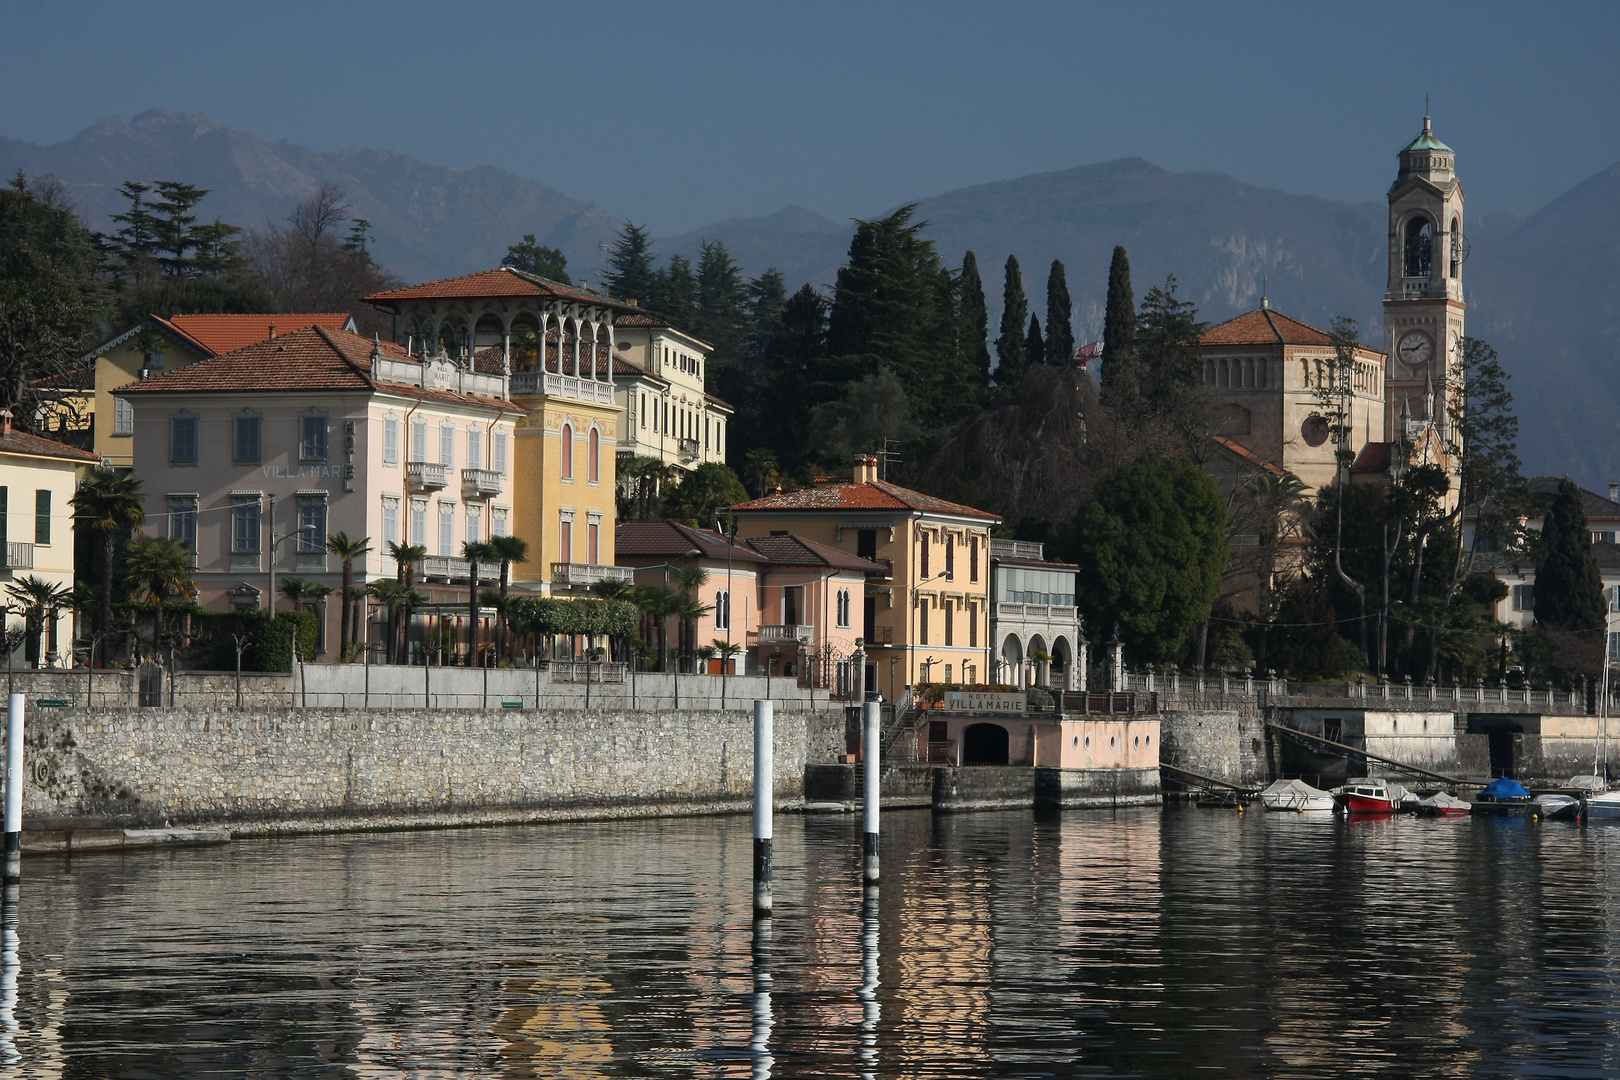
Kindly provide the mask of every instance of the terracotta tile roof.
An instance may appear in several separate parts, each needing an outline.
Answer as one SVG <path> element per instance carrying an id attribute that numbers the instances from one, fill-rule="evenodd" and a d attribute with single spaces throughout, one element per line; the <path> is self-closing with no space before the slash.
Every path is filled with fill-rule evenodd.
<path id="1" fill-rule="evenodd" d="M 329 391 L 380 389 L 447 404 L 471 404 L 501 407 L 506 405 L 497 399 L 391 383 L 378 383 L 370 377 L 370 357 L 375 344 L 387 358 L 414 361 L 401 346 L 387 341 L 379 344 L 358 334 L 312 326 L 182 368 L 161 372 L 116 390 L 116 394 L 171 393 Z"/>
<path id="2" fill-rule="evenodd" d="M 1223 436 L 1212 436 L 1212 440 L 1225 449 L 1252 465 L 1279 477 L 1285 475 L 1285 469 L 1261 457 L 1229 437 Z"/>
<path id="3" fill-rule="evenodd" d="M 704 397 L 707 402 L 717 405 L 729 410 L 735 411 L 734 406 L 724 400 L 712 395 L 705 393 Z"/>
<path id="4" fill-rule="evenodd" d="M 581 288 L 568 286 L 509 267 L 493 269 L 384 291 L 363 298 L 366 302 L 382 306 L 398 301 L 450 298 L 548 297 L 611 307 L 618 310 L 634 310 L 604 295 Z"/>
<path id="5" fill-rule="evenodd" d="M 198 344 L 210 354 L 219 355 L 269 339 L 272 326 L 278 336 L 312 326 L 319 325 L 334 330 L 342 330 L 351 324 L 348 313 L 282 313 L 278 314 L 221 314 L 177 315 L 164 319 L 154 316 L 153 321 L 169 326 Z"/>
<path id="6" fill-rule="evenodd" d="M 65 459 L 79 462 L 100 464 L 100 457 L 95 454 L 34 434 L 13 429 L 9 434 L 0 435 L 0 454 L 8 453 Z"/>
<path id="7" fill-rule="evenodd" d="M 1000 521 L 999 516 L 931 496 L 880 480 L 859 484 L 844 480 L 836 480 L 789 492 L 771 495 L 734 506 L 732 510 L 744 512 L 815 510 L 865 510 L 920 511 L 975 518 L 988 521 Z"/>
<path id="8" fill-rule="evenodd" d="M 1332 340 L 1329 333 L 1265 307 L 1254 310 L 1212 327 L 1203 334 L 1200 340 L 1201 345 L 1239 345 L 1258 344 L 1331 345 Z"/>
<path id="9" fill-rule="evenodd" d="M 761 563 L 767 561 L 766 557 L 742 545 L 730 546 L 724 535 L 711 529 L 699 529 L 667 520 L 642 522 L 623 522 L 615 530 L 615 558 L 652 557 L 662 559 L 685 558 L 694 548 L 704 552 L 704 558 L 725 561 L 729 546 L 732 560 L 737 563 Z"/>
<path id="10" fill-rule="evenodd" d="M 1358 454 L 1351 466 L 1351 473 L 1370 474 L 1383 474 L 1389 469 L 1392 459 L 1392 449 L 1395 444 L 1390 442 L 1368 442 Z"/>
<path id="11" fill-rule="evenodd" d="M 614 356 L 613 363 L 613 374 L 615 378 L 638 378 L 645 379 L 668 385 L 668 380 L 657 374 Z"/>
<path id="12" fill-rule="evenodd" d="M 95 386 L 95 370 L 93 366 L 85 365 L 57 375 L 34 380 L 31 385 L 48 390 L 93 390 Z"/>
<path id="13" fill-rule="evenodd" d="M 614 322 L 615 326 L 636 327 L 671 327 L 668 321 L 638 308 L 632 308 L 625 311 L 620 311 L 615 317 Z"/>
<path id="14" fill-rule="evenodd" d="M 776 565 L 796 567 L 821 567 L 875 574 L 888 573 L 887 568 L 874 562 L 854 556 L 834 547 L 789 534 L 753 538 L 744 542 Z"/>

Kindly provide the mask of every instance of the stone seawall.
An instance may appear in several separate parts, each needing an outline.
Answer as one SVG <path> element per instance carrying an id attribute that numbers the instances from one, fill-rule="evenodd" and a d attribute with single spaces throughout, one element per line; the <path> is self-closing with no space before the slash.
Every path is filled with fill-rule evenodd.
<path id="1" fill-rule="evenodd" d="M 753 719 L 745 711 L 350 711 L 335 709 L 111 709 L 77 712 L 29 707 L 27 720 L 25 810 L 26 818 L 128 826 L 225 822 L 236 832 L 487 823 L 569 817 L 734 811 L 751 805 Z M 804 766 L 843 752 L 843 717 L 832 712 L 777 710 L 775 722 L 775 794 L 782 805 L 801 801 Z"/>

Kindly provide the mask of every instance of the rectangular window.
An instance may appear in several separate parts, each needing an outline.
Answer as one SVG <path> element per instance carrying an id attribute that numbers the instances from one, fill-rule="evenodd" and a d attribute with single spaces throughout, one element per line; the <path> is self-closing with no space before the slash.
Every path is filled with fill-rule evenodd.
<path id="1" fill-rule="evenodd" d="M 477 543 L 482 541 L 482 522 L 481 505 L 468 502 L 465 513 L 465 523 L 466 539 L 468 543 Z"/>
<path id="2" fill-rule="evenodd" d="M 590 520 L 587 527 L 587 564 L 592 565 L 599 565 L 600 561 L 599 540 L 601 526 L 598 520 Z"/>
<path id="3" fill-rule="evenodd" d="M 260 516 L 260 502 L 256 499 L 237 499 L 232 503 L 232 554 L 259 554 L 261 539 Z"/>
<path id="4" fill-rule="evenodd" d="M 324 553 L 326 548 L 327 502 L 324 496 L 306 496 L 297 498 L 298 530 L 297 551 L 302 554 L 315 554 Z"/>
<path id="5" fill-rule="evenodd" d="M 1612 632 L 1608 635 L 1609 641 L 1609 648 L 1608 659 L 1612 662 L 1620 659 L 1620 633 Z"/>
<path id="6" fill-rule="evenodd" d="M 384 434 L 383 461 L 387 464 L 397 464 L 399 459 L 399 449 L 398 445 L 399 433 L 399 419 L 391 416 L 384 419 Z"/>
<path id="7" fill-rule="evenodd" d="M 877 531 L 873 529 L 862 529 L 857 532 L 857 557 L 865 559 L 875 559 L 877 548 Z"/>
<path id="8" fill-rule="evenodd" d="M 978 603 L 970 602 L 967 607 L 969 638 L 969 648 L 978 648 Z"/>
<path id="9" fill-rule="evenodd" d="M 572 518 L 565 515 L 560 521 L 559 546 L 560 561 L 566 564 L 572 562 Z"/>
<path id="10" fill-rule="evenodd" d="M 233 462 L 237 464 L 256 464 L 260 462 L 262 453 L 261 438 L 261 418 L 256 415 L 243 414 L 233 418 Z"/>
<path id="11" fill-rule="evenodd" d="M 41 489 L 36 491 L 35 520 L 35 545 L 49 545 L 51 541 L 51 491 Z"/>
<path id="12" fill-rule="evenodd" d="M 802 605 L 803 591 L 803 586 L 783 586 L 783 606 L 782 623 L 788 625 L 799 625 Z"/>
<path id="13" fill-rule="evenodd" d="M 492 523 L 491 532 L 493 537 L 503 537 L 508 535 L 508 511 L 503 508 L 495 508 L 492 512 Z"/>
<path id="14" fill-rule="evenodd" d="M 949 646 L 954 645 L 954 601 L 947 600 L 943 603 L 942 611 L 944 626 L 944 645 Z"/>
<path id="15" fill-rule="evenodd" d="M 411 425 L 410 437 L 409 460 L 415 462 L 426 462 L 427 434 L 427 425 L 425 421 L 414 421 Z"/>
<path id="16" fill-rule="evenodd" d="M 945 548 L 945 568 L 944 577 L 948 580 L 954 580 L 954 536 L 947 535 L 944 542 Z"/>
<path id="17" fill-rule="evenodd" d="M 171 464 L 193 465 L 197 464 L 198 446 L 198 417 L 189 415 L 171 416 Z"/>
<path id="18" fill-rule="evenodd" d="M 920 532 L 920 575 L 922 579 L 927 579 L 930 575 L 930 556 L 931 536 L 926 532 Z"/>
<path id="19" fill-rule="evenodd" d="M 467 437 L 466 469 L 482 469 L 482 433 L 475 427 L 468 430 Z"/>
<path id="20" fill-rule="evenodd" d="M 114 402 L 114 426 L 113 435 L 118 436 L 128 436 L 133 435 L 133 404 L 126 399 L 116 398 Z"/>
<path id="21" fill-rule="evenodd" d="M 410 544 L 419 547 L 425 547 L 426 539 L 427 502 L 422 500 L 413 500 L 411 504 L 410 535 Z"/>
<path id="22" fill-rule="evenodd" d="M 1522 584 L 1513 586 L 1512 595 L 1512 610 L 1519 612 L 1534 611 L 1534 584 Z"/>
<path id="23" fill-rule="evenodd" d="M 300 416 L 300 459 L 304 461 L 325 461 L 328 456 L 328 436 L 329 430 L 328 417 L 321 414 Z"/>
<path id="24" fill-rule="evenodd" d="M 198 515 L 198 497 L 189 496 L 171 496 L 167 498 L 168 520 L 168 537 L 181 541 L 189 551 L 195 553 L 197 549 L 196 534 Z"/>
<path id="25" fill-rule="evenodd" d="M 496 432 L 493 437 L 493 468 L 496 473 L 504 475 L 507 470 L 508 449 L 507 436 L 506 432 Z"/>
<path id="26" fill-rule="evenodd" d="M 454 533 L 453 526 L 454 504 L 442 503 L 439 506 L 439 534 L 438 539 L 440 556 L 454 556 Z"/>
<path id="27" fill-rule="evenodd" d="M 975 536 L 970 538 L 969 544 L 970 566 L 970 582 L 975 583 L 979 582 L 979 538 Z"/>
<path id="28" fill-rule="evenodd" d="M 645 394 L 640 394 L 640 425 L 643 429 L 647 427 L 646 405 L 646 399 Z"/>
<path id="29" fill-rule="evenodd" d="M 382 508 L 382 528 L 384 544 L 398 543 L 400 539 L 399 520 L 400 512 L 399 499 L 384 497 Z"/>
<path id="30" fill-rule="evenodd" d="M 0 555 L 6 555 L 5 545 L 8 539 L 8 530 L 7 525 L 9 488 L 5 486 L 0 486 Z"/>
<path id="31" fill-rule="evenodd" d="M 453 425 L 447 423 L 441 426 L 440 435 L 440 463 L 448 467 L 454 464 L 454 452 L 455 430 Z"/>
<path id="32" fill-rule="evenodd" d="M 919 629 L 919 644 L 929 644 L 929 608 L 930 604 L 927 599 L 921 599 L 919 603 L 918 625 Z"/>
<path id="33" fill-rule="evenodd" d="M 1609 601 L 1609 611 L 1620 611 L 1620 585 L 1606 590 L 1606 595 Z"/>

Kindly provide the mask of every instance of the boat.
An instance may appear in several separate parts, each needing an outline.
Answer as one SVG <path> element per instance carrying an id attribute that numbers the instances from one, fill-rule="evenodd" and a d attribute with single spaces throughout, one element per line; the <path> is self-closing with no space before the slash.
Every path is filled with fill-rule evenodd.
<path id="1" fill-rule="evenodd" d="M 1259 798 L 1267 811 L 1332 811 L 1336 802 L 1331 794 L 1311 786 L 1298 779 L 1277 780 L 1261 792 Z"/>
<path id="2" fill-rule="evenodd" d="M 1468 801 L 1458 798 L 1447 792 L 1442 791 L 1419 801 L 1417 812 L 1424 816 L 1464 816 L 1470 813 L 1472 805 Z"/>
<path id="3" fill-rule="evenodd" d="M 1388 786 L 1391 798 L 1396 799 L 1402 812 L 1415 812 L 1420 802 L 1419 796 L 1412 792 L 1403 785 L 1396 783 L 1389 783 Z"/>
<path id="4" fill-rule="evenodd" d="M 1586 811 L 1589 820 L 1615 819 L 1620 821 L 1620 791 L 1608 791 L 1588 797 Z"/>
<path id="5" fill-rule="evenodd" d="M 1391 793 L 1389 786 L 1383 780 L 1374 778 L 1357 778 L 1334 790 L 1332 794 L 1338 808 L 1351 815 L 1382 814 L 1392 814 L 1401 812 L 1401 801 L 1399 795 Z"/>
<path id="6" fill-rule="evenodd" d="M 1534 813 L 1547 820 L 1572 820 L 1578 818 L 1580 809 L 1580 800 L 1573 796 L 1555 793 L 1546 793 L 1533 797 L 1531 804 Z"/>
<path id="7" fill-rule="evenodd" d="M 1471 812 L 1476 814 L 1521 815 L 1531 813 L 1531 793 L 1515 780 L 1503 776 L 1494 781 L 1481 791 L 1472 805 Z"/>

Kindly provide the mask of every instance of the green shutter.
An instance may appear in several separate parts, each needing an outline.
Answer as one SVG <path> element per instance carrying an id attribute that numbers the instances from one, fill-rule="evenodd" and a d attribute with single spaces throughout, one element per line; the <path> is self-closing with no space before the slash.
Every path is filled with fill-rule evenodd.
<path id="1" fill-rule="evenodd" d="M 51 543 L 51 491 L 42 489 L 36 491 L 35 528 L 35 544 L 40 545 L 47 545 Z"/>

